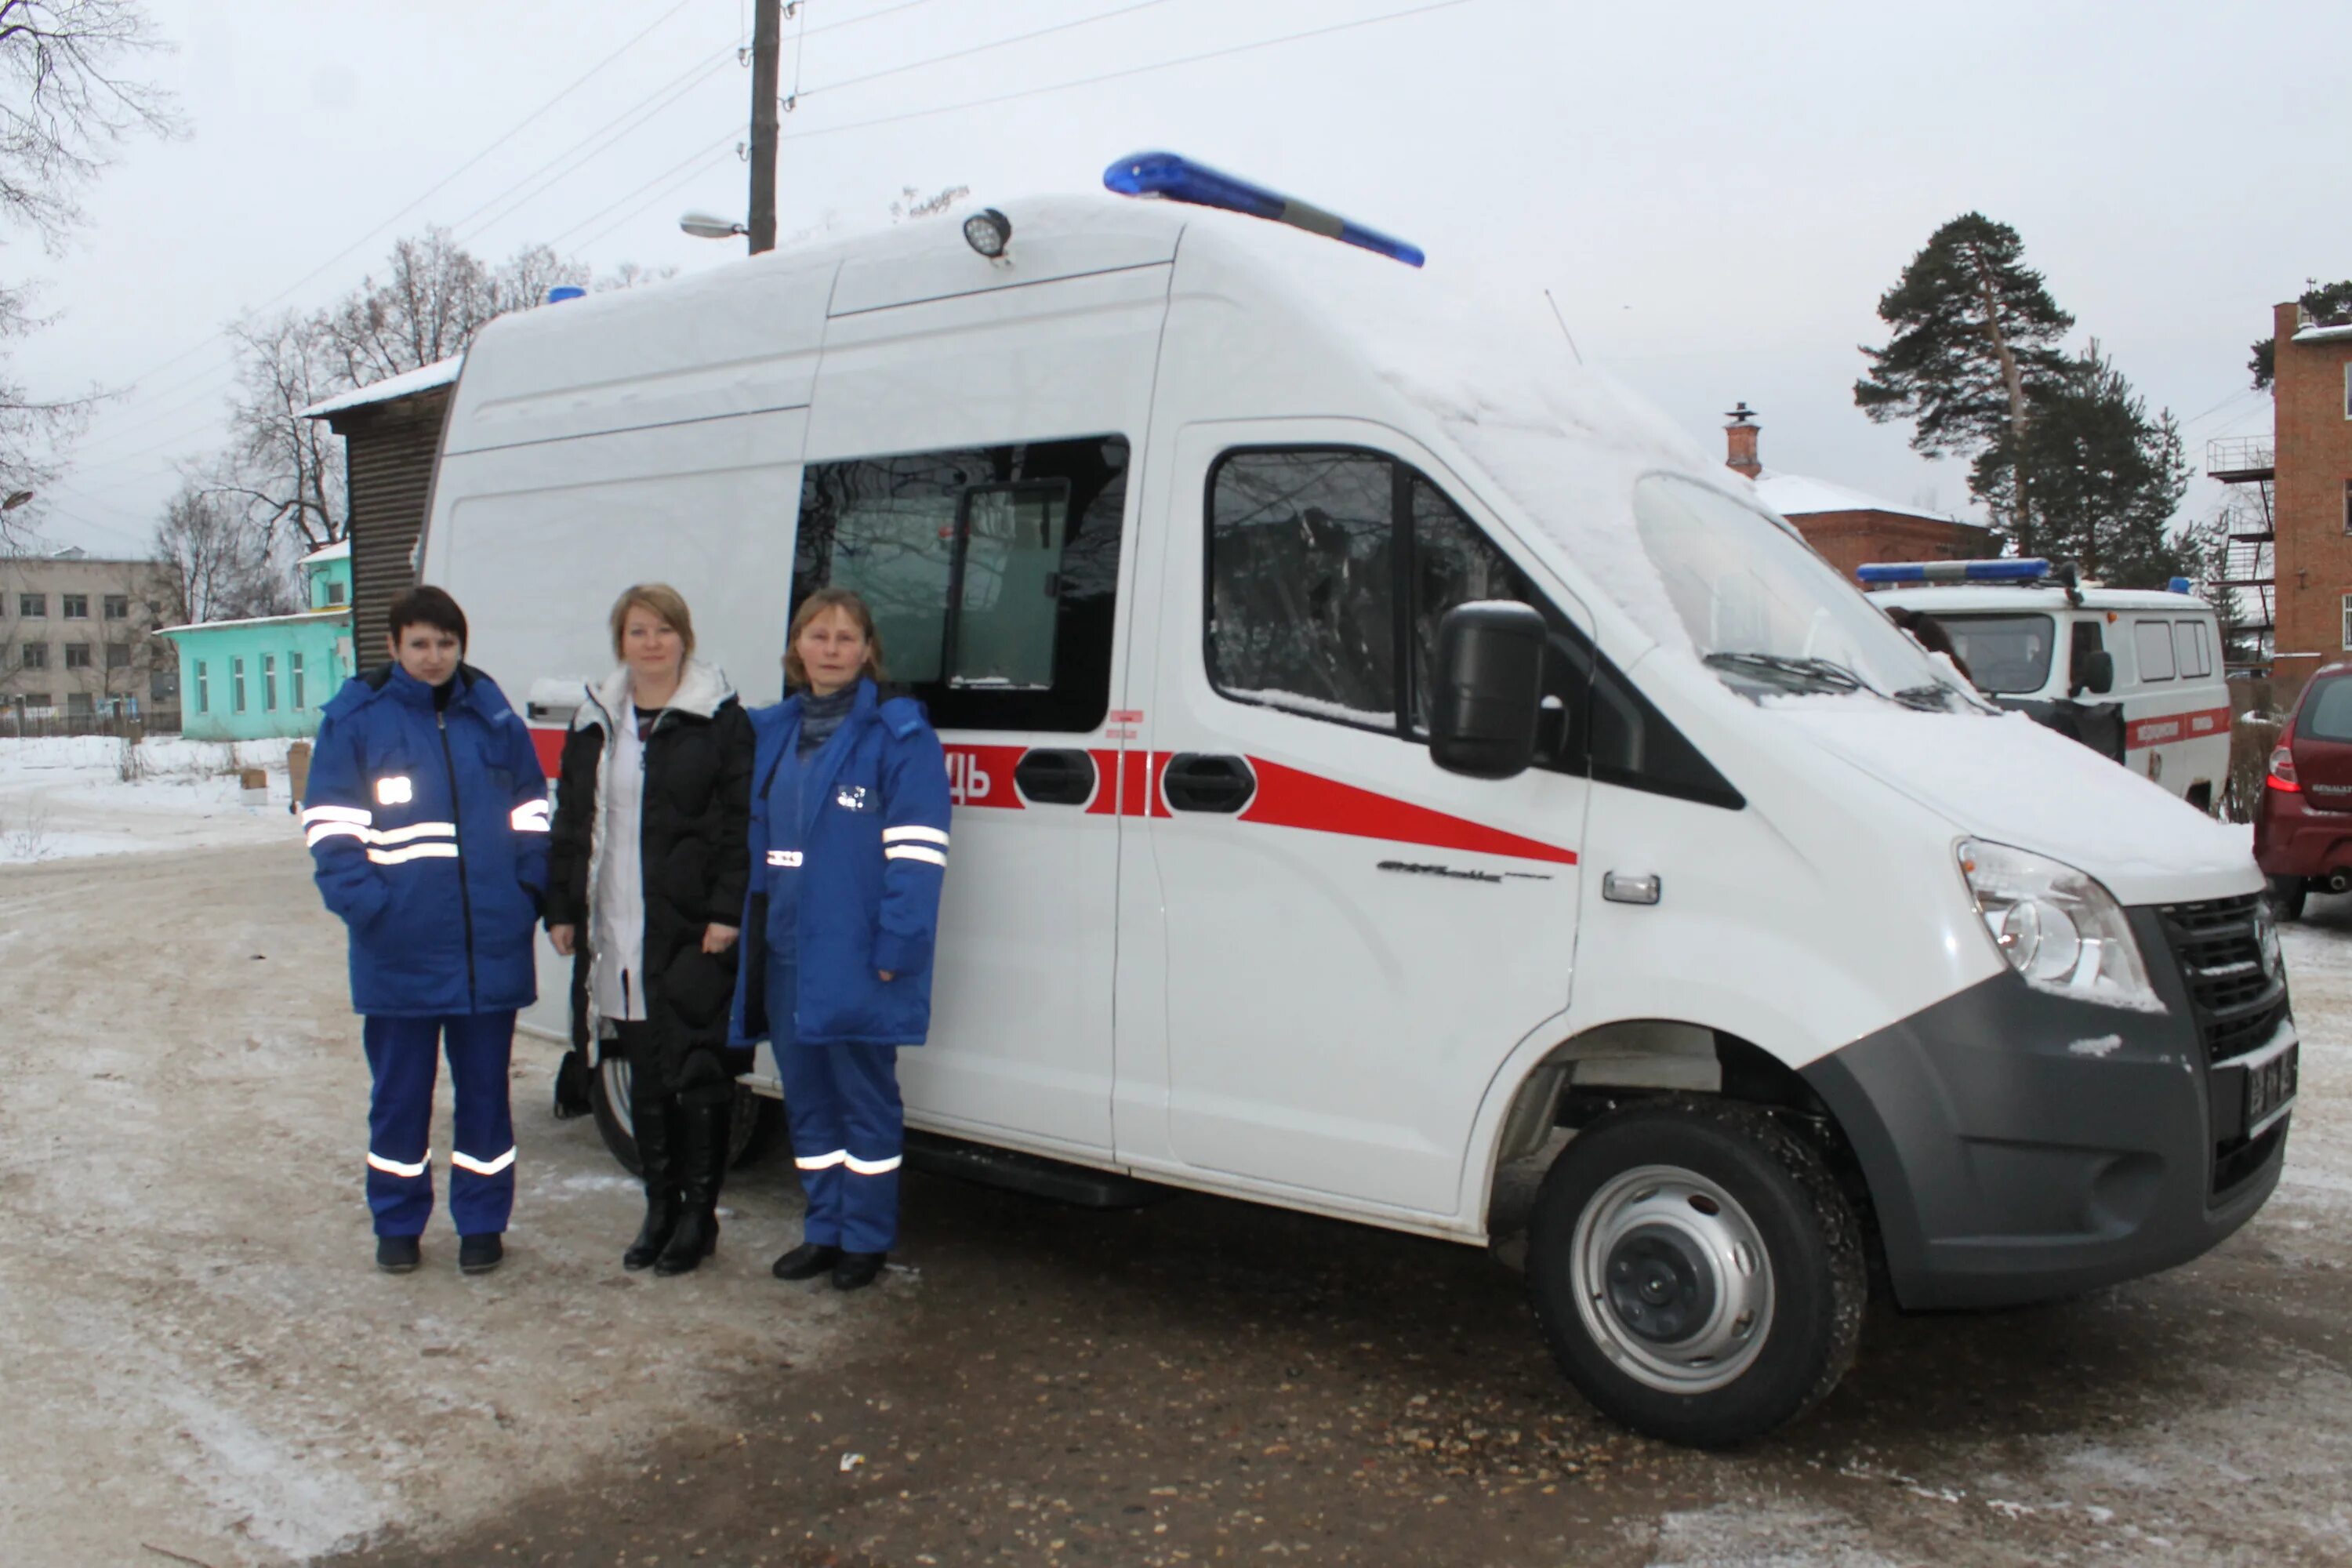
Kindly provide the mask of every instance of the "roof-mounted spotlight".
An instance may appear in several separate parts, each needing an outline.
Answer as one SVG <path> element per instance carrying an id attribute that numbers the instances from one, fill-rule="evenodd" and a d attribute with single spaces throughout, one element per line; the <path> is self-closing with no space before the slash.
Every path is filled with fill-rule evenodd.
<path id="1" fill-rule="evenodd" d="M 977 254 L 992 261 L 1004 258 L 1013 229 L 1011 220 L 998 209 L 987 208 L 966 218 L 961 227 L 966 241 Z"/>

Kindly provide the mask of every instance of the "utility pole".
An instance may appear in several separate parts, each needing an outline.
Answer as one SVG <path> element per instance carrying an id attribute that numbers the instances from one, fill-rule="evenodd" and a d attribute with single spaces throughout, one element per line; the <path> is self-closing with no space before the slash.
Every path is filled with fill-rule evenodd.
<path id="1" fill-rule="evenodd" d="M 748 223 L 750 252 L 755 255 L 774 249 L 776 235 L 776 187 L 779 126 L 780 55 L 782 0 L 754 0 L 755 16 L 752 42 L 752 103 Z"/>

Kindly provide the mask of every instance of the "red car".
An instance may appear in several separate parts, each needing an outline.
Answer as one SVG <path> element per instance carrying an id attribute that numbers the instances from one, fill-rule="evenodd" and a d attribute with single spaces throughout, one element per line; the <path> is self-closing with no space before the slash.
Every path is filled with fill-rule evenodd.
<path id="1" fill-rule="evenodd" d="M 2300 918 L 2307 893 L 2315 889 L 2339 893 L 2352 889 L 2352 663 L 2324 668 L 2306 685 L 2270 759 L 2266 785 L 2254 816 L 2254 850 L 2260 868 L 2271 879 L 2273 902 L 2283 919 Z"/>

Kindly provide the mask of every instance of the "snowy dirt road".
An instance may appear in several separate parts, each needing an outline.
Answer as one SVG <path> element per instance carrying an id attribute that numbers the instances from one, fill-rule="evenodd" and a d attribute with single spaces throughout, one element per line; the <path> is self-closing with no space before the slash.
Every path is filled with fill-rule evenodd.
<path id="1" fill-rule="evenodd" d="M 524 1176 L 508 1268 L 464 1282 L 441 1227 L 417 1276 L 375 1275 L 359 1191 L 365 1077 L 341 989 L 340 932 L 316 908 L 297 843 L 1 868 L 0 1350 L 14 1440 L 0 1447 L 0 1563 L 1166 1563 L 1305 1556 L 1319 1563 L 1705 1565 L 2113 1563 L 2339 1563 L 2352 1559 L 2352 900 L 2318 900 L 2287 942 L 2305 1055 L 2303 1098 L 2281 1193 L 2244 1232 L 2189 1268 L 2064 1303 L 1993 1314 L 1872 1318 L 1857 1366 L 1824 1407 L 1779 1437 L 1734 1455 L 1696 1456 L 1628 1436 L 1593 1415 L 1548 1365 L 1513 1275 L 1476 1251 L 1202 1198 L 1105 1215 L 910 1177 L 903 1268 L 862 1298 L 774 1283 L 765 1271 L 798 1206 L 787 1163 L 738 1175 L 720 1254 L 702 1275 L 659 1283 L 616 1267 L 637 1203 L 587 1124 L 548 1118 L 549 1055 L 524 1046 L 514 1079 Z"/>

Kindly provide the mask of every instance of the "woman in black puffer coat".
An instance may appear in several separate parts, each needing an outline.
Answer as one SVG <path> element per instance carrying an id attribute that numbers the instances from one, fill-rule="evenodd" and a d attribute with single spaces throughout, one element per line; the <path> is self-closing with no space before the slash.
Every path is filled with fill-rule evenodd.
<path id="1" fill-rule="evenodd" d="M 545 915 L 552 944 L 573 958 L 573 1043 L 593 1059 L 602 1050 L 619 1050 L 631 1067 L 630 1113 L 646 1193 L 646 1217 L 623 1264 L 666 1276 L 693 1270 L 714 1247 L 735 1075 L 751 1065 L 727 1047 L 740 921 L 749 875 L 746 843 L 754 740 L 750 721 L 720 672 L 694 659 L 691 619 L 683 598 L 665 584 L 637 584 L 621 595 L 610 621 L 620 669 L 584 694 L 562 754 Z"/>

